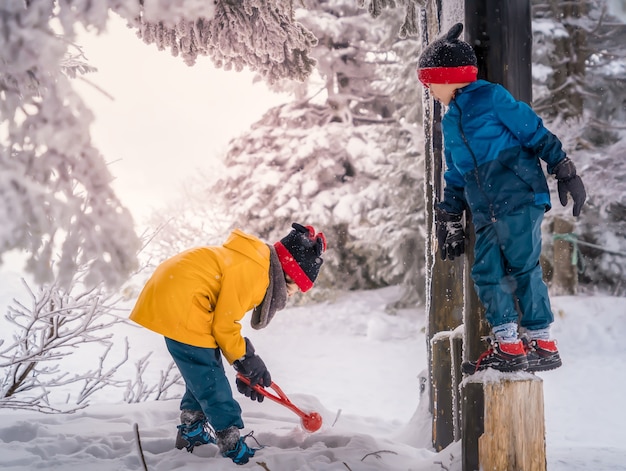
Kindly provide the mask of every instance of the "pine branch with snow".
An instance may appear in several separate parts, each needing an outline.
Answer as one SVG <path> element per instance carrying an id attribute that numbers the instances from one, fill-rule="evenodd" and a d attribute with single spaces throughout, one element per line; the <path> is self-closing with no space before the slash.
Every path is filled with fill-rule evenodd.
<path id="1" fill-rule="evenodd" d="M 145 3 L 137 17 L 127 18 L 138 30 L 138 34 L 146 44 L 155 44 L 159 50 L 169 49 L 173 56 L 180 56 L 189 65 L 193 65 L 199 55 L 209 56 L 217 67 L 239 71 L 246 67 L 256 72 L 270 84 L 282 79 L 304 81 L 315 68 L 315 61 L 310 55 L 311 48 L 316 45 L 317 39 L 298 22 L 294 20 L 292 0 L 254 0 L 232 1 L 223 0 L 207 3 L 211 7 L 202 12 L 190 8 L 180 9 L 180 17 L 172 14 L 173 7 L 164 7 L 157 16 L 147 8 L 150 2 Z"/>
<path id="2" fill-rule="evenodd" d="M 400 37 L 405 38 L 412 36 L 417 36 L 419 33 L 419 23 L 417 15 L 418 9 L 426 3 L 425 0 L 358 0 L 358 5 L 362 8 L 366 7 L 368 11 L 373 18 L 378 18 L 384 10 L 396 8 L 403 5 L 405 9 L 404 16 L 404 20 L 400 29 Z"/>

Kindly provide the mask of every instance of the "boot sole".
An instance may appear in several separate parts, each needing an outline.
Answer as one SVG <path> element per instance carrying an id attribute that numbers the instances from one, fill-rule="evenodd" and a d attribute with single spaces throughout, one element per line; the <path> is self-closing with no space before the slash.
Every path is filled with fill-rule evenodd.
<path id="1" fill-rule="evenodd" d="M 531 372 L 535 372 L 550 371 L 558 368 L 562 366 L 562 362 L 559 360 L 559 361 L 554 363 L 541 365 L 536 365 L 530 366 L 530 364 L 527 370 L 527 371 Z"/>
<path id="2" fill-rule="evenodd" d="M 484 367 L 480 367 L 477 371 L 475 366 L 470 363 L 462 363 L 462 370 L 464 374 L 471 375 L 481 371 L 485 371 L 487 369 L 491 369 L 502 372 L 507 373 L 511 373 L 521 371 L 529 371 L 529 366 L 527 361 L 521 361 L 518 363 L 510 364 L 505 367 L 498 367 L 491 365 Z"/>

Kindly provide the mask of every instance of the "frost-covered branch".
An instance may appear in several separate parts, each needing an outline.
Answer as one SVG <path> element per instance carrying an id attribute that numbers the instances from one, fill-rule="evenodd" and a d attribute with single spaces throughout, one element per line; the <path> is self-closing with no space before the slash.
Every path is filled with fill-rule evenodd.
<path id="1" fill-rule="evenodd" d="M 379 17 L 384 10 L 390 8 L 395 8 L 400 5 L 404 6 L 405 10 L 404 20 L 400 30 L 399 37 L 405 38 L 411 36 L 417 36 L 419 32 L 419 23 L 417 15 L 418 7 L 425 5 L 425 0 L 358 0 L 358 5 L 362 8 L 367 7 L 369 13 L 375 18 Z"/>
<path id="2" fill-rule="evenodd" d="M 144 375 L 149 365 L 149 359 L 153 352 L 150 352 L 135 363 L 136 369 L 136 374 L 134 380 L 128 381 L 124 396 L 124 400 L 129 403 L 136 403 L 146 401 L 150 399 L 155 400 L 163 400 L 167 399 L 167 392 L 176 385 L 183 386 L 181 375 L 176 368 L 174 363 L 171 361 L 165 371 L 160 371 L 160 381 L 156 384 L 150 385 L 145 382 Z"/>
<path id="3" fill-rule="evenodd" d="M 156 394 L 154 400 L 165 400 L 167 397 L 167 393 L 171 387 L 175 385 L 182 386 L 184 385 L 181 374 L 178 371 L 173 361 L 168 366 L 165 371 L 161 371 L 160 375 L 161 375 L 156 391 Z"/>
<path id="4" fill-rule="evenodd" d="M 106 387 L 111 386 L 122 387 L 126 382 L 114 379 L 113 376 L 118 372 L 118 368 L 122 366 L 128 359 L 129 348 L 128 341 L 126 337 L 125 342 L 125 351 L 124 355 L 117 363 L 105 370 L 104 364 L 112 348 L 112 344 L 107 345 L 105 352 L 99 358 L 98 368 L 87 372 L 76 378 L 73 382 L 80 380 L 84 382 L 84 386 L 79 393 L 76 402 L 79 405 L 85 403 L 90 396 Z"/>
<path id="5" fill-rule="evenodd" d="M 87 406 L 85 405 L 68 409 L 63 409 L 52 407 L 43 403 L 35 398 L 27 401 L 17 400 L 14 398 L 5 398 L 0 400 L 0 409 L 28 410 L 33 411 L 50 414 L 65 413 L 73 413 Z"/>
<path id="6" fill-rule="evenodd" d="M 150 386 L 143 381 L 143 376 L 149 364 L 149 357 L 153 354 L 150 352 L 135 363 L 136 369 L 136 374 L 134 380 L 128 381 L 126 390 L 124 394 L 124 400 L 129 403 L 136 403 L 145 401 L 156 389 L 156 385 L 152 385 Z"/>
<path id="7" fill-rule="evenodd" d="M 283 78 L 302 81 L 312 73 L 316 61 L 310 56 L 311 49 L 317 42 L 316 38 L 299 23 L 294 20 L 292 0 L 249 0 L 235 1 L 221 0 L 207 3 L 212 7 L 201 11 L 186 9 L 177 17 L 163 5 L 159 11 L 153 8 L 147 11 L 150 2 L 146 2 L 137 17 L 126 18 L 138 31 L 138 35 L 148 44 L 155 44 L 159 50 L 169 49 L 173 56 L 181 56 L 188 65 L 193 65 L 199 55 L 209 56 L 216 66 L 239 71 L 246 67 L 258 73 L 271 84 Z"/>
<path id="8" fill-rule="evenodd" d="M 30 298 L 29 305 L 14 299 L 5 317 L 12 330 L 10 337 L 4 339 L 0 351 L 0 366 L 2 373 L 0 380 L 0 407 L 26 407 L 37 409 L 58 410 L 50 405 L 49 392 L 71 384 L 85 383 L 76 400 L 79 406 L 86 405 L 88 397 L 105 386 L 122 384 L 111 379 L 119 366 L 127 360 L 127 348 L 125 357 L 108 369 L 104 366 L 111 350 L 111 333 L 107 333 L 107 329 L 125 320 L 113 314 L 118 299 L 103 291 L 102 287 L 84 289 L 81 284 L 73 283 L 68 291 L 55 285 L 44 286 L 34 291 L 22 280 Z M 100 359 L 98 368 L 71 375 L 62 369 L 59 360 L 66 360 L 80 348 L 84 349 L 90 345 L 105 347 L 103 351 L 97 353 L 94 357 Z"/>

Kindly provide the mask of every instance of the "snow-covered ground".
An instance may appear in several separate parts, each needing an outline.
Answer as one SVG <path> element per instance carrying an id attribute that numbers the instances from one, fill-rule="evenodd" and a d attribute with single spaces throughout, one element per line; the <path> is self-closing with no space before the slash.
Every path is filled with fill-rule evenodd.
<path id="1" fill-rule="evenodd" d="M 287 309 L 279 313 L 265 330 L 253 331 L 245 318 L 244 330 L 271 371 L 274 380 L 300 409 L 321 413 L 324 425 L 317 433 L 304 432 L 299 418 L 289 410 L 267 399 L 261 405 L 235 393 L 244 410 L 245 433 L 252 431 L 263 447 L 247 465 L 239 467 L 218 455 L 215 445 L 200 446 L 191 454 L 173 448 L 179 412 L 177 400 L 125 404 L 112 394 L 73 414 L 54 415 L 10 410 L 0 411 L 0 468 L 6 471 L 39 470 L 143 470 L 133 425 L 137 423 L 149 471 L 258 469 L 275 471 L 320 470 L 365 471 L 370 470 L 461 471 L 461 446 L 457 442 L 438 454 L 429 447 L 430 434 L 426 400 L 420 402 L 420 373 L 426 366 L 425 320 L 422 310 L 399 311 L 394 317 L 384 313 L 384 305 L 400 296 L 398 287 L 372 291 L 347 293 L 330 302 Z M 626 470 L 626 409 L 623 404 L 625 380 L 622 367 L 626 350 L 626 298 L 582 296 L 552 298 L 556 319 L 554 330 L 565 362 L 561 369 L 543 374 L 548 467 L 550 471 L 603 471 Z M 119 337 L 129 337 L 133 362 L 153 349 L 150 365 L 155 375 L 170 362 L 162 338 L 143 329 L 127 326 L 117 327 Z M 67 362 L 94 361 L 91 357 L 78 354 Z"/>

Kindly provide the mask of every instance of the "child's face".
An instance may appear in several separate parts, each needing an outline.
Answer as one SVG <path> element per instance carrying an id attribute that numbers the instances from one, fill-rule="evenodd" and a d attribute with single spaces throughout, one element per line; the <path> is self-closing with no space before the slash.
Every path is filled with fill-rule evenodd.
<path id="1" fill-rule="evenodd" d="M 299 287 L 298 286 L 289 275 L 285 275 L 286 286 L 287 288 L 287 293 L 288 297 L 290 297 L 299 291 Z"/>
<path id="2" fill-rule="evenodd" d="M 430 92 L 435 99 L 439 101 L 447 107 L 454 96 L 456 91 L 458 87 L 458 84 L 437 84 L 433 83 L 428 85 Z"/>

